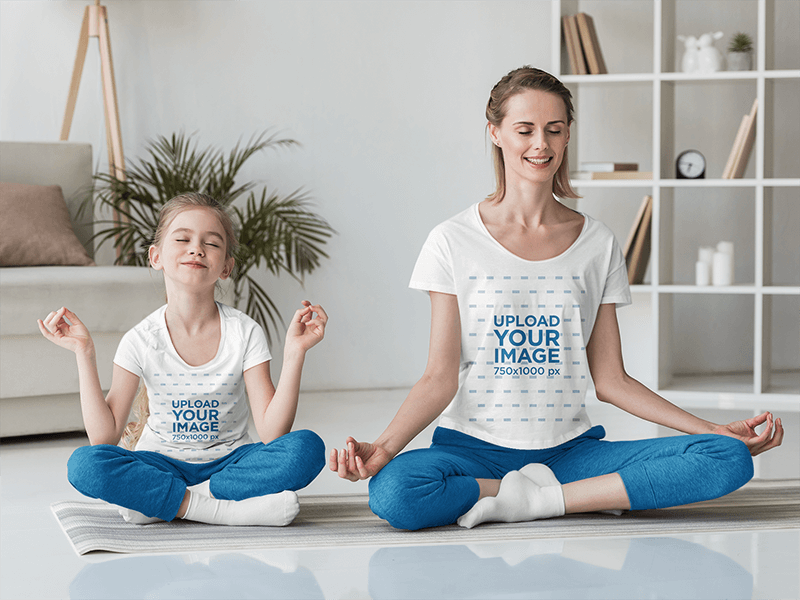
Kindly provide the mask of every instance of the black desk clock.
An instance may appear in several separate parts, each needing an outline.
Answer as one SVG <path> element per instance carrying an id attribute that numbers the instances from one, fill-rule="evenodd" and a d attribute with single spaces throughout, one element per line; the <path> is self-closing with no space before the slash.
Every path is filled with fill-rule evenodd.
<path id="1" fill-rule="evenodd" d="M 705 178 L 706 162 L 705 158 L 698 150 L 687 150 L 679 154 L 676 161 L 676 179 L 701 179 Z"/>

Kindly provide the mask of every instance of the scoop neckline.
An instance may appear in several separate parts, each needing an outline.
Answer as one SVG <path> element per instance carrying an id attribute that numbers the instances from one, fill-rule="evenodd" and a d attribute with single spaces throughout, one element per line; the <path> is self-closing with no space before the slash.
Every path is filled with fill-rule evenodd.
<path id="1" fill-rule="evenodd" d="M 219 302 L 215 301 L 220 321 L 220 338 L 217 350 L 214 357 L 204 364 L 195 366 L 190 364 L 184 360 L 175 347 L 166 322 L 166 304 L 161 315 L 162 325 L 163 325 L 169 347 L 180 362 L 188 369 L 203 369 L 215 363 L 219 358 L 222 352 L 223 344 L 225 337 L 225 320 L 222 313 L 222 308 Z"/>
<path id="2" fill-rule="evenodd" d="M 546 259 L 536 260 L 530 260 L 519 256 L 512 252 L 500 243 L 489 231 L 482 219 L 479 209 L 480 202 L 473 204 L 473 213 L 480 229 L 493 243 L 505 253 L 520 261 L 529 264 L 541 264 L 551 262 L 563 257 L 570 253 L 578 244 L 584 236 L 589 224 L 589 218 L 586 214 L 576 210 L 570 209 L 583 217 L 584 221 L 581 231 L 571 245 L 558 255 Z"/>

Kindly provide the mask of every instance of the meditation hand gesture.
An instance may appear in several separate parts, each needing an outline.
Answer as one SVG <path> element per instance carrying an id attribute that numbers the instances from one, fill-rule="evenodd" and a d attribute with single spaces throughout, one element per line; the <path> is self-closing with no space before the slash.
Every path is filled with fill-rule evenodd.
<path id="1" fill-rule="evenodd" d="M 333 449 L 330 456 L 329 465 L 330 470 L 338 473 L 339 477 L 354 481 L 366 479 L 373 476 L 385 466 L 392 458 L 389 452 L 377 444 L 358 442 L 352 437 L 346 439 L 347 448 L 340 451 Z"/>
<path id="2" fill-rule="evenodd" d="M 752 456 L 756 455 L 778 446 L 782 443 L 784 432 L 780 417 L 776 421 L 771 413 L 765 412 L 760 415 L 744 420 L 733 422 L 729 424 L 719 426 L 713 433 L 733 437 L 742 441 L 746 444 Z M 768 424 L 760 435 L 755 431 L 756 427 L 765 423 Z"/>
<path id="3" fill-rule="evenodd" d="M 73 312 L 62 306 L 58 311 L 52 312 L 43 320 L 37 320 L 39 328 L 44 337 L 59 346 L 77 354 L 93 348 L 93 342 L 89 331 Z"/>
<path id="4" fill-rule="evenodd" d="M 328 316 L 320 305 L 313 305 L 308 301 L 302 301 L 304 307 L 296 311 L 287 330 L 285 350 L 295 349 L 305 352 L 309 350 L 323 339 Z"/>

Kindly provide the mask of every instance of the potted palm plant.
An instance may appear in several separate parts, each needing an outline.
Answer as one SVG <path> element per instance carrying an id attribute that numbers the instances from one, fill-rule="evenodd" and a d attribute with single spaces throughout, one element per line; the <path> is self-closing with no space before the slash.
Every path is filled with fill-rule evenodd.
<path id="1" fill-rule="evenodd" d="M 746 71 L 752 69 L 752 63 L 753 41 L 749 34 L 738 32 L 732 38 L 729 44 L 727 56 L 728 62 L 728 70 L 733 71 Z"/>
<path id="2" fill-rule="evenodd" d="M 254 181 L 236 182 L 237 173 L 252 156 L 265 149 L 298 145 L 295 140 L 278 138 L 265 132 L 252 137 L 246 144 L 239 143 L 228 153 L 213 147 L 199 148 L 193 136 L 180 133 L 159 137 L 147 143 L 144 158 L 129 161 L 123 181 L 108 173 L 96 173 L 94 194 L 86 202 L 86 209 L 109 208 L 116 214 L 114 220 L 103 220 L 95 236 L 99 246 L 111 242 L 117 250 L 116 264 L 148 266 L 147 250 L 153 239 L 160 209 L 170 198 L 190 190 L 207 194 L 230 208 L 240 242 L 232 281 L 234 305 L 247 313 L 262 325 L 269 340 L 279 332 L 280 313 L 267 292 L 254 278 L 254 270 L 262 267 L 276 275 L 285 273 L 300 281 L 320 265 L 321 259 L 329 257 L 322 248 L 334 231 L 326 221 L 311 210 L 308 196 L 301 188 L 286 196 L 271 192 Z"/>

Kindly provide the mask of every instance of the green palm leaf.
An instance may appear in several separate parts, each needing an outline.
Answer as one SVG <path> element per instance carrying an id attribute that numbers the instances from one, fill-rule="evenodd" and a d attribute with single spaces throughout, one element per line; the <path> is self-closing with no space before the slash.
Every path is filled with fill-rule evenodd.
<path id="1" fill-rule="evenodd" d="M 94 237 L 97 247 L 110 242 L 118 251 L 117 264 L 144 266 L 148 264 L 147 250 L 154 237 L 160 209 L 172 197 L 191 191 L 208 194 L 230 208 L 238 233 L 240 246 L 236 258 L 237 267 L 233 275 L 234 303 L 262 325 L 270 342 L 283 324 L 279 310 L 262 286 L 254 278 L 254 270 L 265 269 L 274 275 L 285 273 L 300 282 L 329 256 L 322 249 L 334 231 L 324 219 L 312 211 L 309 195 L 300 189 L 286 196 L 270 193 L 263 187 L 259 196 L 254 190 L 260 184 L 254 181 L 236 182 L 237 175 L 246 162 L 260 151 L 270 148 L 294 147 L 300 144 L 294 140 L 280 138 L 265 131 L 250 137 L 246 143 L 239 141 L 228 154 L 214 147 L 199 148 L 193 136 L 180 132 L 158 137 L 147 144 L 144 158 L 129 162 L 123 182 L 106 173 L 96 173 L 94 194 L 86 200 L 84 208 L 93 212 L 99 208 L 114 210 L 115 220 L 100 221 L 101 227 Z"/>

